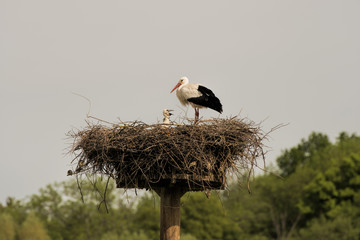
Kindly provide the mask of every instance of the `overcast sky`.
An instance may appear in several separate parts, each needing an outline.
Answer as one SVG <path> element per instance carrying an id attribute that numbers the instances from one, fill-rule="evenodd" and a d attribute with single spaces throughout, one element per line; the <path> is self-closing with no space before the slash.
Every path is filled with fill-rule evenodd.
<path id="1" fill-rule="evenodd" d="M 359 134 L 360 112 L 360 13 L 360 1 L 306 0 L 290 1 L 286 0 L 232 1 L 188 0 L 176 1 L 119 1 L 66 0 L 58 1 L 36 0 L 0 0 L 0 164 L 0 202 L 4 202 L 9 195 L 21 199 L 34 193 L 48 184 L 69 179 L 66 175 L 72 156 L 66 154 L 72 141 L 65 136 L 68 131 L 84 127 L 88 104 L 84 99 L 71 93 L 76 92 L 89 98 L 92 104 L 91 115 L 111 122 L 135 120 L 154 123 L 162 119 L 162 108 L 173 108 L 177 117 L 183 116 L 186 110 L 170 92 L 181 76 L 187 76 L 191 82 L 201 83 L 214 91 L 223 104 L 224 112 L 220 117 L 227 117 L 239 114 L 256 122 L 265 121 L 262 125 L 265 132 L 281 122 L 290 124 L 272 133 L 267 145 L 271 148 L 267 161 L 272 163 L 282 150 L 295 145 L 313 131 L 319 131 L 329 135 L 332 140 L 342 131 Z M 217 112 L 210 110 L 200 110 L 200 116 L 204 118 L 219 117 Z M 187 115 L 193 117 L 193 110 L 188 108 Z"/>

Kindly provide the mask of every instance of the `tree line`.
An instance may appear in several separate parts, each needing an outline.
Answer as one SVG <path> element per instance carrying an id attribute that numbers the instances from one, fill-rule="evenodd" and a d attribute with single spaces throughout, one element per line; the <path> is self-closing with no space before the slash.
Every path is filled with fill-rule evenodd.
<path id="1" fill-rule="evenodd" d="M 203 192 L 189 192 L 182 197 L 181 216 L 181 234 L 183 240 L 236 240 L 241 239 L 258 240 L 277 239 L 281 240 L 320 239 L 330 240 L 335 239 L 351 240 L 360 239 L 360 136 L 343 132 L 339 134 L 335 142 L 331 142 L 326 134 L 313 133 L 297 145 L 284 151 L 277 159 L 277 166 L 270 171 L 255 177 L 251 181 L 251 194 L 237 182 L 233 182 L 226 191 L 212 192 L 209 199 Z M 151 240 L 159 239 L 159 230 L 160 208 L 159 199 L 155 193 L 149 192 L 137 196 L 115 188 L 115 183 L 99 177 L 80 180 L 71 179 L 67 181 L 48 185 L 37 193 L 23 200 L 19 200 L 9 197 L 5 204 L 0 204 L 0 240 L 95 240 Z"/>

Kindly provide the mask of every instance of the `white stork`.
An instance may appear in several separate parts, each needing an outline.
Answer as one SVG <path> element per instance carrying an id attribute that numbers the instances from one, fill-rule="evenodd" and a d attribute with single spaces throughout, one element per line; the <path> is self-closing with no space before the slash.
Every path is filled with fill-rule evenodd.
<path id="1" fill-rule="evenodd" d="M 172 115 L 171 111 L 173 110 L 164 109 L 163 112 L 163 116 L 164 116 L 163 120 L 163 124 L 170 124 L 170 116 Z"/>
<path id="2" fill-rule="evenodd" d="M 183 106 L 190 104 L 195 110 L 195 122 L 197 122 L 199 118 L 199 108 L 210 108 L 220 113 L 223 111 L 220 101 L 214 94 L 211 90 L 199 84 L 189 83 L 188 77 L 182 77 L 177 84 L 170 93 L 177 89 L 176 94 L 180 102 Z"/>

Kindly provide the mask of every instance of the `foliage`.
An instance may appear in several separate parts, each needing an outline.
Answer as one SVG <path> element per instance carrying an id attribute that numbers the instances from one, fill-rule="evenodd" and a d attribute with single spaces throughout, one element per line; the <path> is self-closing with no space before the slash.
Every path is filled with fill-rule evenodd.
<path id="1" fill-rule="evenodd" d="M 326 150 L 331 144 L 327 136 L 321 133 L 317 133 L 313 132 L 306 140 L 302 139 L 300 143 L 297 146 L 283 152 L 283 154 L 277 158 L 278 165 L 282 172 L 282 176 L 286 177 L 295 172 L 296 168 L 303 166 L 308 163 L 311 163 L 311 161 L 314 156 L 322 151 L 326 151 Z"/>
<path id="2" fill-rule="evenodd" d="M 148 238 L 152 240 L 156 240 L 159 238 L 160 232 L 160 205 L 159 196 L 158 198 L 155 194 L 153 195 L 146 195 L 142 197 L 140 202 L 138 203 L 137 210 L 136 209 L 134 220 L 138 229 L 142 229 Z"/>
<path id="3" fill-rule="evenodd" d="M 339 216 L 333 219 L 327 219 L 323 216 L 319 218 L 316 218 L 310 221 L 308 227 L 300 230 L 300 235 L 299 233 L 298 239 L 319 240 L 336 240 L 340 239 L 345 240 L 355 240 L 359 239 L 360 228 L 355 226 L 351 217 L 343 215 L 339 215 Z"/>
<path id="4" fill-rule="evenodd" d="M 143 231 L 130 233 L 129 231 L 125 231 L 120 235 L 115 232 L 110 232 L 103 234 L 100 240 L 117 240 L 121 239 L 130 240 L 148 240 L 151 238 L 148 238 L 146 234 Z"/>
<path id="5" fill-rule="evenodd" d="M 257 177 L 252 184 L 253 191 L 249 196 L 244 190 L 240 189 L 235 185 L 233 185 L 228 196 L 225 196 L 225 202 L 231 218 L 244 231 L 260 239 L 265 237 L 269 238 L 286 239 L 292 236 L 299 224 L 304 224 L 301 212 L 297 205 L 301 198 L 303 193 L 302 186 L 310 180 L 312 175 L 311 171 L 299 172 L 288 177 L 286 180 L 276 176 L 269 174 Z"/>
<path id="6" fill-rule="evenodd" d="M 0 239 L 5 240 L 13 240 L 15 239 L 16 229 L 16 224 L 13 218 L 10 214 L 6 213 L 2 213 L 1 215 L 0 213 Z"/>
<path id="7" fill-rule="evenodd" d="M 356 195 L 359 194 L 360 188 L 360 138 L 355 136 L 351 137 L 343 136 L 345 135 L 341 133 L 337 143 L 331 147 L 331 154 L 327 168 L 323 171 L 319 171 L 309 184 L 304 186 L 304 197 L 300 204 L 303 212 L 313 217 L 318 217 L 324 214 L 327 216 L 335 209 L 348 201 L 354 204 Z"/>
<path id="8" fill-rule="evenodd" d="M 237 228 L 235 224 L 230 221 L 226 214 L 224 207 L 223 207 L 217 192 L 213 192 L 208 200 L 206 196 L 203 192 L 195 192 L 197 193 L 190 192 L 185 195 L 182 199 L 182 219 L 181 223 L 182 231 L 190 234 L 198 239 L 210 239 L 208 240 L 217 239 L 235 239 L 232 237 L 241 233 L 241 231 Z"/>
<path id="9" fill-rule="evenodd" d="M 21 226 L 19 230 L 19 240 L 50 240 L 50 238 L 47 233 L 46 230 L 43 225 L 39 218 L 36 217 L 34 213 L 30 213 L 27 217 L 25 221 L 21 224 Z"/>
<path id="10" fill-rule="evenodd" d="M 182 240 L 197 240 L 197 238 L 190 234 L 186 233 L 184 234 L 182 234 L 181 237 Z"/>

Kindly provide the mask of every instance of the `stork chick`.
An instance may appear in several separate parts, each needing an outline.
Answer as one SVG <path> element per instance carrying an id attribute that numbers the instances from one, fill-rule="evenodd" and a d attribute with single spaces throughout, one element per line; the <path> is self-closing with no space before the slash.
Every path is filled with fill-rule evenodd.
<path id="1" fill-rule="evenodd" d="M 163 124 L 171 124 L 170 120 L 170 116 L 173 115 L 172 113 L 170 112 L 174 110 L 172 110 L 164 109 L 163 112 L 163 116 L 164 116 L 163 120 Z"/>

